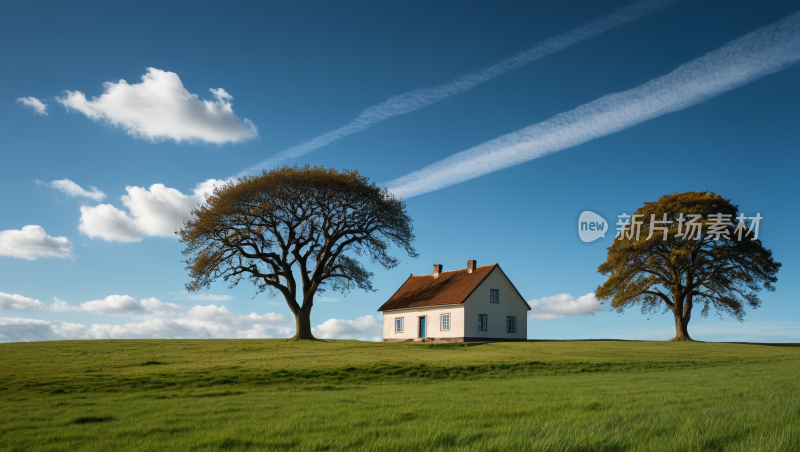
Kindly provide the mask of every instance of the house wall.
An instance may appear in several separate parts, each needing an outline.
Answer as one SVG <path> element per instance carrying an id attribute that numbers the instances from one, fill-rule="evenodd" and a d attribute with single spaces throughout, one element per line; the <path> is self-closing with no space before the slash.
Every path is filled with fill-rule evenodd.
<path id="1" fill-rule="evenodd" d="M 417 339 L 419 330 L 419 320 L 421 316 L 426 316 L 427 323 L 426 328 L 426 337 L 438 339 L 463 338 L 465 334 L 464 329 L 464 305 L 451 305 L 449 306 L 437 306 L 426 308 L 420 308 L 412 310 L 403 310 L 383 312 L 384 318 L 384 332 L 383 337 L 385 341 Z M 441 331 L 441 315 L 450 313 L 450 331 Z M 404 317 L 404 332 L 395 334 L 395 319 L 399 317 Z"/>
<path id="2" fill-rule="evenodd" d="M 500 270 L 495 268 L 467 299 L 464 304 L 464 336 L 469 340 L 484 339 L 526 340 L 528 336 L 527 327 L 527 306 Z M 516 316 L 516 333 L 506 333 L 506 316 Z M 478 331 L 478 314 L 487 314 L 488 326 L 487 331 Z M 499 289 L 499 303 L 490 303 L 490 289 Z"/>

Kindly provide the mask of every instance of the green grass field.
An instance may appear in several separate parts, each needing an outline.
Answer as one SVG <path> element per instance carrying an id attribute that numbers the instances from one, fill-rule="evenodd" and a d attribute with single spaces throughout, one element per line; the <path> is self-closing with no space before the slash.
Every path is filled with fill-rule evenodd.
<path id="1" fill-rule="evenodd" d="M 782 345 L 599 341 L 462 344 L 389 344 L 348 341 L 292 342 L 281 340 L 116 340 L 0 344 L 0 450 L 113 451 L 117 450 L 424 451 L 428 450 L 507 451 L 800 451 L 800 344 Z"/>

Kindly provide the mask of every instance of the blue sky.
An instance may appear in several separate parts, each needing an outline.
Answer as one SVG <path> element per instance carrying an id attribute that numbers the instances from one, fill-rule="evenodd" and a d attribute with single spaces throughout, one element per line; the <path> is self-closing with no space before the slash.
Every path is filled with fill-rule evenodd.
<path id="1" fill-rule="evenodd" d="M 671 314 L 611 313 L 588 296 L 604 279 L 597 271 L 614 234 L 587 245 L 577 240 L 576 220 L 582 210 L 593 209 L 609 221 L 667 193 L 708 189 L 734 201 L 746 214 L 762 214 L 760 237 L 782 265 L 775 293 L 762 293 L 763 307 L 748 311 L 745 322 L 695 315 L 688 329 L 697 340 L 800 341 L 797 226 L 800 216 L 794 206 L 800 90 L 798 2 L 665 1 L 655 2 L 408 2 L 138 3 L 136 8 L 98 3 L 17 2 L 0 7 L 0 43 L 4 66 L 0 104 L 0 190 L 0 341 L 117 337 L 291 337 L 293 319 L 283 300 L 259 295 L 247 284 L 231 289 L 221 283 L 198 296 L 182 293 L 187 279 L 178 242 L 169 233 L 211 183 L 274 164 L 308 164 L 354 169 L 405 196 L 414 222 L 419 259 L 404 257 L 396 270 L 373 269 L 376 292 L 325 293 L 311 312 L 317 336 L 371 339 L 381 334 L 378 308 L 410 274 L 429 274 L 434 263 L 447 269 L 465 268 L 467 259 L 500 264 L 525 297 L 548 307 L 527 321 L 530 338 L 668 339 L 675 333 Z M 367 121 L 322 146 L 308 145 L 362 117 Z M 490 69 L 505 59 L 527 51 L 521 63 Z"/>

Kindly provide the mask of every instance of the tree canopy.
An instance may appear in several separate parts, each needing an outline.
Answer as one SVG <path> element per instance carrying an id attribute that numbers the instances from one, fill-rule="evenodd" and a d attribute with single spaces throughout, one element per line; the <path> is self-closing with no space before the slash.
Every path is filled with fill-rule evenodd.
<path id="1" fill-rule="evenodd" d="M 191 292 L 206 288 L 215 280 L 223 280 L 233 287 L 246 279 L 254 284 L 258 293 L 282 294 L 296 319 L 296 339 L 313 339 L 310 318 L 314 295 L 327 289 L 344 292 L 355 288 L 372 291 L 371 274 L 359 259 L 364 259 L 388 269 L 395 267 L 399 261 L 389 254 L 391 245 L 399 248 L 411 257 L 417 257 L 412 226 L 404 202 L 355 171 L 306 166 L 281 167 L 257 176 L 245 177 L 217 188 L 204 204 L 193 211 L 193 217 L 178 234 L 185 247 L 187 269 L 192 279 L 185 287 Z"/>
<path id="2" fill-rule="evenodd" d="M 756 309 L 762 303 L 757 294 L 762 288 L 772 292 L 781 264 L 774 261 L 772 254 L 757 237 L 761 216 L 746 217 L 739 213 L 738 206 L 714 193 L 705 191 L 679 193 L 663 196 L 656 202 L 647 202 L 632 215 L 608 249 L 607 260 L 597 268 L 599 272 L 610 277 L 595 291 L 599 300 L 611 300 L 611 307 L 620 312 L 639 304 L 643 313 L 661 310 L 673 312 L 677 332 L 674 340 L 690 340 L 688 326 L 694 306 L 702 306 L 701 315 L 706 316 L 712 310 L 719 315 L 727 314 L 742 322 L 746 306 Z"/>

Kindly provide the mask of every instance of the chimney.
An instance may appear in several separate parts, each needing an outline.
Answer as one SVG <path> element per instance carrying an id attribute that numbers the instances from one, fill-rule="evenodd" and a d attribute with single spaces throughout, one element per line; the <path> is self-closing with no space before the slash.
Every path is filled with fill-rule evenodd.
<path id="1" fill-rule="evenodd" d="M 468 264 L 467 269 L 468 269 L 468 273 L 472 273 L 475 271 L 476 267 L 476 260 L 468 260 Z"/>
<path id="2" fill-rule="evenodd" d="M 433 269 L 434 267 L 433 276 L 434 278 L 438 278 L 439 275 L 442 271 L 442 265 L 440 264 L 434 264 Z"/>

